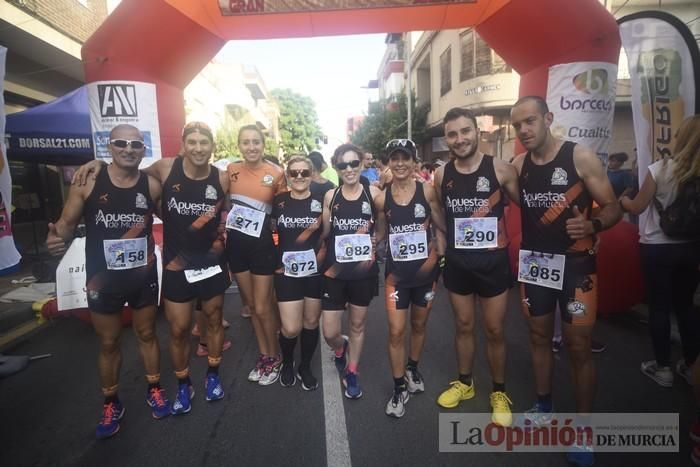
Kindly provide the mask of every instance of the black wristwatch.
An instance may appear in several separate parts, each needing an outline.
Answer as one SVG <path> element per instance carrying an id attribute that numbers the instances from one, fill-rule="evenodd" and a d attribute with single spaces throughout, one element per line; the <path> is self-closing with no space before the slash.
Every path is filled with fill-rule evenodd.
<path id="1" fill-rule="evenodd" d="M 603 226 L 602 221 L 598 218 L 594 218 L 590 221 L 592 222 L 594 232 L 597 233 L 601 232 L 603 230 Z"/>

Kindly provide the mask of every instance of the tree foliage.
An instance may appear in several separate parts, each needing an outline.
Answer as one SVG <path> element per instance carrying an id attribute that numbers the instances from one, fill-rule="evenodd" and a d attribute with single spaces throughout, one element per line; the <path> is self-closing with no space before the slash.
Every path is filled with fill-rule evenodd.
<path id="1" fill-rule="evenodd" d="M 280 145 L 286 157 L 291 154 L 301 152 L 305 153 L 318 148 L 317 140 L 323 136 L 319 124 L 314 101 L 310 98 L 296 93 L 290 89 L 275 89 L 271 93 L 277 99 L 280 109 L 280 120 L 279 125 L 281 141 Z"/>
<path id="2" fill-rule="evenodd" d="M 407 138 L 407 99 L 404 93 L 396 96 L 392 101 L 382 100 L 371 106 L 369 114 L 363 121 L 351 137 L 351 141 L 362 148 L 373 153 L 377 157 L 382 155 L 387 142 L 393 139 Z M 412 140 L 418 145 L 424 142 L 426 135 L 426 127 L 428 107 L 415 108 L 415 98 L 412 98 Z"/>

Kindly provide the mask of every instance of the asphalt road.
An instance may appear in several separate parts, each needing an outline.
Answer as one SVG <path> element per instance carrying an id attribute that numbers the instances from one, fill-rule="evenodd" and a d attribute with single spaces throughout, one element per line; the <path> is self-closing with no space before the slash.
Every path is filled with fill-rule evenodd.
<path id="1" fill-rule="evenodd" d="M 426 392 L 409 400 L 405 417 L 398 420 L 387 417 L 383 410 L 393 388 L 386 348 L 387 328 L 382 299 L 378 298 L 371 305 L 360 375 L 364 396 L 358 400 L 339 398 L 341 384 L 336 372 L 321 383 L 318 391 L 304 392 L 299 385 L 286 389 L 277 384 L 265 388 L 246 381 L 257 354 L 251 323 L 239 316 L 239 295 L 226 295 L 225 316 L 233 324 L 227 333 L 234 347 L 225 353 L 221 373 L 226 394 L 224 401 L 205 403 L 203 386 L 206 360 L 193 355 L 191 369 L 196 392 L 191 414 L 154 421 L 144 401 L 145 387 L 142 367 L 131 329 L 124 330 L 120 397 L 126 408 L 120 434 L 103 442 L 94 439 L 94 429 L 100 415 L 101 399 L 96 369 L 96 340 L 90 326 L 76 319 L 58 319 L 6 353 L 18 355 L 54 354 L 52 358 L 33 362 L 26 370 L 0 381 L 0 466 L 74 465 L 79 466 L 277 466 L 353 465 L 358 466 L 567 466 L 563 453 L 440 453 L 438 447 L 438 421 L 441 409 L 434 403 L 439 393 L 456 377 L 452 316 L 444 289 L 440 289 L 428 326 L 428 336 L 420 367 L 426 382 Z M 597 453 L 597 466 L 672 466 L 689 464 L 687 430 L 695 411 L 687 384 L 677 377 L 674 388 L 660 388 L 639 372 L 639 363 L 652 355 L 646 327 L 629 314 L 599 320 L 595 335 L 609 345 L 607 351 L 594 357 L 598 373 L 597 412 L 671 412 L 680 414 L 680 454 Z M 527 410 L 535 400 L 526 324 L 512 290 L 506 319 L 508 347 L 507 391 L 514 404 L 513 412 Z M 490 378 L 485 354 L 483 333 L 478 333 L 475 371 L 476 397 L 453 410 L 459 412 L 489 412 Z M 555 356 L 554 405 L 560 413 L 575 411 L 565 350 Z M 176 386 L 166 346 L 168 329 L 162 314 L 158 323 L 162 360 L 162 383 L 171 397 Z M 321 354 L 316 352 L 313 371 L 321 380 L 322 370 Z M 344 445 L 350 456 L 342 456 Z"/>

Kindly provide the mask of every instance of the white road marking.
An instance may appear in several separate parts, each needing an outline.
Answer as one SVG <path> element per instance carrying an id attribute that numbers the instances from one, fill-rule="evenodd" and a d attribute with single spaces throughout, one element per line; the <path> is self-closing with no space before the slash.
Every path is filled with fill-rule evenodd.
<path id="1" fill-rule="evenodd" d="M 333 361 L 333 351 L 325 344 L 321 333 L 321 341 L 319 346 L 321 351 L 324 408 L 327 466 L 332 467 L 351 467 L 351 460 L 344 407 L 343 400 L 343 390 L 337 370 Z"/>

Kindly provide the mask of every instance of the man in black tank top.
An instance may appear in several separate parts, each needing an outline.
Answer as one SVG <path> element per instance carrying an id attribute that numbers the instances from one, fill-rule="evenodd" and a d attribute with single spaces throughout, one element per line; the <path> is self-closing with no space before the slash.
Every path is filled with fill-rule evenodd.
<path id="1" fill-rule="evenodd" d="M 499 159 L 484 154 L 478 149 L 479 133 L 475 116 L 467 109 L 453 108 L 443 117 L 445 139 L 453 159 L 435 172 L 435 185 L 445 211 L 447 244 L 444 283 L 448 291 L 455 318 L 456 331 L 455 336 L 459 376 L 438 398 L 438 405 L 448 408 L 456 407 L 461 401 L 473 398 L 475 393 L 472 372 L 475 348 L 474 329 L 477 297 L 480 302 L 487 339 L 487 346 L 493 386 L 490 398 L 493 422 L 502 426 L 510 426 L 512 419 L 510 408 L 511 402 L 505 391 L 505 371 L 506 349 L 503 331 L 503 322 L 507 307 L 507 293 L 512 282 L 507 251 L 508 242 L 504 216 L 504 195 L 518 203 L 517 175 L 513 167 Z"/>
<path id="2" fill-rule="evenodd" d="M 146 401 L 151 407 L 153 418 L 163 418 L 170 413 L 169 403 L 160 385 L 159 346 L 155 331 L 156 307 L 159 293 L 152 232 L 153 214 L 160 202 L 161 190 L 159 182 L 137 169 L 144 155 L 145 146 L 141 131 L 130 125 L 117 125 L 110 133 L 109 151 L 114 162 L 96 177 L 88 180 L 86 184 L 72 186 L 60 219 L 54 224 L 50 224 L 46 244 L 53 255 L 65 252 L 65 243 L 72 240 L 75 227 L 84 214 L 86 225 L 86 285 L 91 319 L 100 343 L 98 365 L 102 389 L 105 399 L 101 419 L 95 432 L 98 439 L 108 438 L 119 431 L 124 409 L 117 395 L 119 372 L 121 364 L 120 339 L 122 328 L 121 311 L 127 302 L 133 310 L 133 326 L 146 371 L 148 386 Z"/>
<path id="3" fill-rule="evenodd" d="M 178 391 L 171 408 L 172 414 L 184 414 L 190 411 L 194 390 L 189 375 L 190 333 L 194 302 L 200 299 L 207 330 L 208 368 L 205 383 L 205 400 L 210 401 L 221 400 L 225 394 L 218 375 L 224 341 L 224 332 L 222 324 L 222 310 L 225 290 L 231 285 L 224 254 L 224 230 L 226 215 L 226 195 L 229 185 L 229 179 L 226 173 L 209 164 L 214 147 L 214 138 L 210 128 L 202 122 L 190 122 L 183 128 L 181 156 L 161 159 L 143 170 L 158 180 L 163 186 L 162 207 L 164 224 L 163 293 L 166 315 L 170 324 L 171 343 L 170 348 L 173 365 L 178 382 Z M 101 164 L 92 161 L 75 174 L 83 180 L 90 171 L 99 171 Z"/>
<path id="4" fill-rule="evenodd" d="M 595 234 L 612 226 L 620 220 L 622 213 L 602 164 L 596 154 L 586 147 L 554 138 L 549 129 L 554 119 L 543 98 L 536 96 L 527 96 L 518 100 L 511 111 L 511 121 L 519 140 L 528 152 L 517 157 L 513 162 L 519 174 L 522 210 L 522 248 L 519 254 L 518 277 L 521 284 L 522 309 L 529 319 L 537 396 L 537 402 L 527 413 L 536 424 L 551 421 L 551 375 L 553 364 L 551 343 L 556 305 L 562 313 L 563 330 L 570 356 L 578 413 L 590 413 L 592 409 L 595 376 L 591 354 L 591 333 L 595 322 L 597 303 L 597 279 L 593 249 Z M 577 446 L 569 453 L 569 460 L 580 465 L 590 465 L 593 461 L 593 452 L 589 445 Z M 591 219 L 592 200 L 601 207 Z"/>

